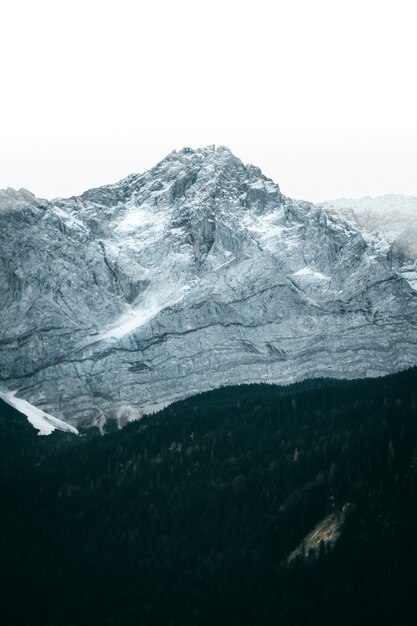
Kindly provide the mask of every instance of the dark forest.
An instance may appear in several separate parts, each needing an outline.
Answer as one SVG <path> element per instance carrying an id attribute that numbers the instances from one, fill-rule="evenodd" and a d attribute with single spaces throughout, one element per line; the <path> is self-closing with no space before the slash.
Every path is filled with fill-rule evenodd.
<path id="1" fill-rule="evenodd" d="M 355 381 L 316 380 L 285 387 L 255 385 L 225 388 L 176 403 L 161 412 L 103 436 L 89 430 L 78 437 L 57 432 L 48 437 L 39 437 L 23 416 L 3 403 L 0 407 L 1 571 L 0 623 L 12 626 L 132 626 L 272 626 L 416 625 L 417 619 L 417 368 L 384 378 Z M 308 551 L 304 539 L 327 516 L 337 521 L 337 537 Z"/>

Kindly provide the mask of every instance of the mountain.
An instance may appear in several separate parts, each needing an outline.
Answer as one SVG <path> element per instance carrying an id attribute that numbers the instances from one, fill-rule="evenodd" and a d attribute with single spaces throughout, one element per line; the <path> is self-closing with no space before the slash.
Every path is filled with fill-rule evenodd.
<path id="1" fill-rule="evenodd" d="M 174 151 L 146 173 L 131 175 L 118 183 L 90 190 L 77 197 L 48 201 L 37 198 L 28 191 L 4 190 L 0 195 L 0 388 L 4 399 L 25 400 L 32 415 L 36 406 L 45 421 L 52 417 L 75 427 L 97 426 L 102 429 L 110 419 L 121 425 L 176 400 L 220 386 L 254 382 L 287 383 L 306 378 L 328 376 L 340 378 L 367 377 L 393 372 L 417 363 L 417 294 L 389 256 L 376 251 L 364 228 L 332 210 L 284 197 L 278 186 L 253 165 L 245 165 L 225 147 L 209 146 L 203 149 Z"/>
<path id="2" fill-rule="evenodd" d="M 209 626 L 270 626 L 274 624 L 297 626 L 393 626 L 414 626 L 417 622 L 415 592 L 417 581 L 417 369 L 368 380 L 343 381 L 315 380 L 287 386 L 255 385 L 223 388 L 174 403 L 161 412 L 101 438 L 93 428 L 80 438 L 59 431 L 46 438 L 39 437 L 12 407 L 0 403 L 0 493 L 2 508 L 0 531 L 0 617 L 3 624 L 17 626 Z"/>
<path id="3" fill-rule="evenodd" d="M 417 287 L 417 198 L 393 194 L 376 197 L 365 197 L 357 199 L 351 199 L 343 198 L 323 203 L 321 206 L 325 209 L 338 213 L 361 229 L 365 238 L 382 257 L 388 257 L 394 269 L 406 279 L 415 290 Z"/>

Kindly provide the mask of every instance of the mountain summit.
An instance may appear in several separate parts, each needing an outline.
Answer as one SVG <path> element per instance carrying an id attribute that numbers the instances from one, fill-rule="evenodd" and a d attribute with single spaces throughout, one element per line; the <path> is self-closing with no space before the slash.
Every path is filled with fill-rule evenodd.
<path id="1" fill-rule="evenodd" d="M 118 183 L 86 191 L 81 196 L 50 201 L 38 199 L 25 190 L 0 192 L 0 394 L 22 399 L 55 418 L 76 426 L 103 426 L 107 420 L 116 419 L 121 425 L 171 401 L 223 385 L 252 382 L 286 383 L 310 377 L 329 376 L 344 378 L 373 376 L 402 369 L 417 363 L 417 293 L 392 263 L 388 251 L 379 249 L 357 224 L 337 212 L 283 196 L 278 186 L 253 165 L 244 165 L 227 147 L 176 150 L 147 172 L 131 175 Z"/>

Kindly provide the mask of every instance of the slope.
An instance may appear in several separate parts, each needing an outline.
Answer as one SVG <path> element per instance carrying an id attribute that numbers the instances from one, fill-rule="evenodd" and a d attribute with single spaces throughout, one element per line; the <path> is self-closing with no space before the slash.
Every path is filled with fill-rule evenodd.
<path id="1" fill-rule="evenodd" d="M 221 389 L 171 405 L 162 412 L 105 437 L 76 437 L 58 432 L 41 439 L 10 408 L 2 406 L 0 423 L 2 520 L 0 538 L 2 560 L 0 587 L 2 591 L 1 615 L 4 623 L 50 626 L 110 624 L 182 625 L 221 624 L 245 626 L 281 623 L 295 625 L 414 624 L 417 616 L 414 598 L 417 575 L 416 556 L 417 370 L 368 381 L 309 381 L 288 387 L 254 386 Z M 300 545 L 311 545 L 320 527 L 322 539 L 338 518 L 338 530 L 308 557 L 287 560 Z"/>

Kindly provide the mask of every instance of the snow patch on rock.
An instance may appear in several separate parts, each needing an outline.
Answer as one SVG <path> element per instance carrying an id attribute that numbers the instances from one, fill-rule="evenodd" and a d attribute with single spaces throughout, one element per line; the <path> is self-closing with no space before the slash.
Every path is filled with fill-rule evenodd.
<path id="1" fill-rule="evenodd" d="M 49 435 L 55 430 L 59 430 L 75 434 L 79 434 L 77 428 L 68 424 L 62 420 L 58 419 L 36 407 L 25 400 L 21 398 L 16 397 L 17 391 L 7 392 L 0 392 L 0 398 L 5 402 L 27 417 L 32 426 L 39 431 L 38 435 Z"/>

